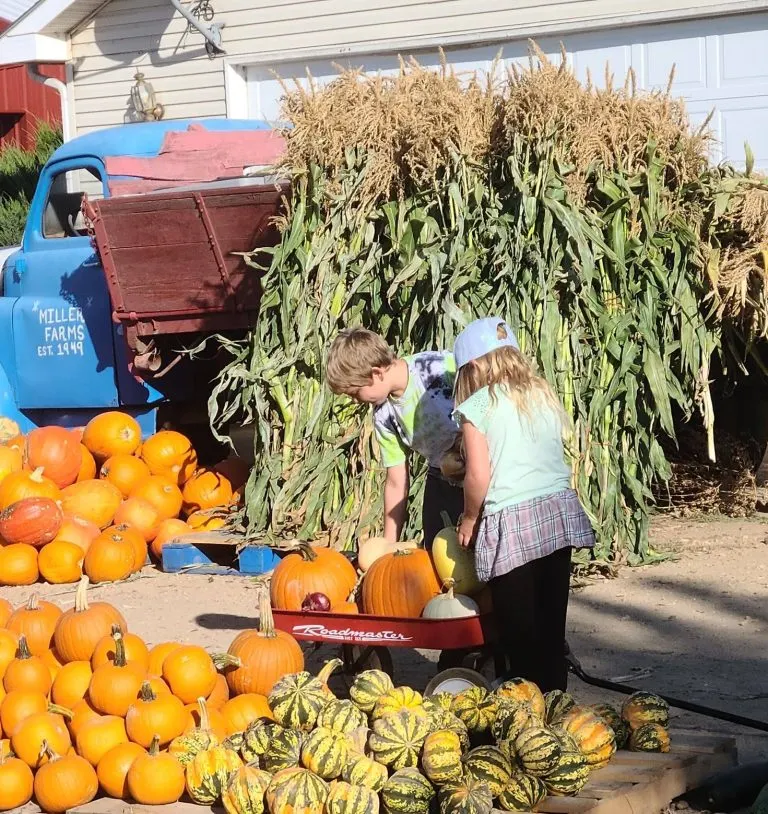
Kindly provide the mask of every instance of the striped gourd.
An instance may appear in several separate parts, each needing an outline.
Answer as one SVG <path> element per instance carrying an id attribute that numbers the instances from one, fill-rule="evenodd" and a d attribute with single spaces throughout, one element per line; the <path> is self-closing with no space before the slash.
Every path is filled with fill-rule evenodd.
<path id="1" fill-rule="evenodd" d="M 499 699 L 497 703 L 497 714 L 491 725 L 491 729 L 493 736 L 496 741 L 508 740 L 513 741 L 525 729 L 532 726 L 542 727 L 543 723 L 540 718 L 534 715 L 530 707 L 526 704 L 519 704 Z"/>
<path id="2" fill-rule="evenodd" d="M 563 752 L 556 765 L 543 779 L 549 794 L 557 796 L 571 796 L 576 794 L 582 789 L 589 779 L 590 769 L 584 756 L 579 752 Z"/>
<path id="3" fill-rule="evenodd" d="M 562 752 L 562 748 L 558 739 L 551 731 L 542 727 L 530 727 L 519 734 L 514 743 L 515 756 L 525 772 L 539 777 L 547 775 L 557 764 Z"/>
<path id="4" fill-rule="evenodd" d="M 356 676 L 349 690 L 349 697 L 362 712 L 370 713 L 380 697 L 394 687 L 392 680 L 388 674 L 379 670 L 368 670 L 360 673 Z"/>
<path id="5" fill-rule="evenodd" d="M 448 730 L 453 732 L 459 736 L 461 742 L 462 750 L 467 751 L 470 743 L 469 734 L 467 728 L 463 722 L 458 717 L 448 710 L 441 709 L 437 709 L 428 713 L 429 727 L 431 732 L 436 732 L 444 730 Z"/>
<path id="6" fill-rule="evenodd" d="M 474 686 L 462 691 L 453 698 L 452 711 L 465 725 L 470 734 L 480 734 L 489 730 L 496 716 L 497 704 L 496 698 L 482 687 Z"/>
<path id="7" fill-rule="evenodd" d="M 453 694 L 444 691 L 442 692 L 438 692 L 424 698 L 423 704 L 428 711 L 436 709 L 451 710 L 453 701 Z"/>
<path id="8" fill-rule="evenodd" d="M 518 703 L 527 703 L 535 715 L 544 721 L 546 714 L 546 704 L 545 699 L 540 689 L 535 683 L 522 678 L 513 678 L 502 683 L 495 691 L 497 697 L 509 699 Z"/>
<path id="9" fill-rule="evenodd" d="M 488 785 L 493 797 L 497 797 L 509 781 L 512 770 L 509 758 L 497 746 L 484 745 L 476 747 L 463 758 L 464 774 Z"/>
<path id="10" fill-rule="evenodd" d="M 339 777 L 349 757 L 348 745 L 343 735 L 327 728 L 318 727 L 310 733 L 304 740 L 301 751 L 301 762 L 305 767 L 325 780 L 332 780 Z"/>
<path id="11" fill-rule="evenodd" d="M 371 719 L 374 721 L 401 710 L 418 709 L 423 709 L 423 697 L 418 691 L 406 686 L 396 687 L 383 694 L 377 701 L 371 714 Z"/>
<path id="12" fill-rule="evenodd" d="M 544 720 L 547 725 L 557 724 L 575 704 L 573 697 L 567 692 L 557 689 L 544 694 L 546 711 Z"/>
<path id="13" fill-rule="evenodd" d="M 631 731 L 647 724 L 658 724 L 666 728 L 669 724 L 669 707 L 666 701 L 654 694 L 646 691 L 638 691 L 629 696 L 622 706 L 621 715 L 628 725 Z"/>
<path id="14" fill-rule="evenodd" d="M 415 767 L 425 739 L 429 733 L 428 715 L 420 708 L 411 708 L 389 714 L 373 723 L 373 731 L 369 739 L 369 746 L 376 760 L 396 770 L 408 767 Z"/>
<path id="15" fill-rule="evenodd" d="M 622 749 L 626 747 L 629 736 L 629 725 L 622 719 L 620 714 L 616 708 L 609 704 L 605 703 L 591 706 L 592 711 L 600 717 L 613 729 L 615 737 L 616 749 Z"/>
<path id="16" fill-rule="evenodd" d="M 327 728 L 342 733 L 348 733 L 368 725 L 367 717 L 352 701 L 345 699 L 333 699 L 323 708 L 318 716 L 316 726 Z"/>
<path id="17" fill-rule="evenodd" d="M 307 769 L 296 767 L 281 770 L 274 774 L 267 789 L 265 796 L 269 814 L 318 814 L 322 812 L 329 792 L 327 783 Z"/>
<path id="18" fill-rule="evenodd" d="M 222 795 L 222 801 L 227 814 L 262 814 L 265 809 L 265 792 L 271 780 L 271 774 L 251 765 L 240 767 L 231 778 L 229 783 Z"/>
<path id="19" fill-rule="evenodd" d="M 204 805 L 211 805 L 219 799 L 227 788 L 232 777 L 243 765 L 239 756 L 236 752 L 221 745 L 216 745 L 200 752 L 188 763 L 185 770 L 186 786 L 189 795 L 196 803 Z"/>
<path id="20" fill-rule="evenodd" d="M 218 744 L 219 740 L 210 728 L 208 712 L 205 700 L 201 696 L 198 700 L 199 716 L 199 726 L 173 739 L 168 747 L 168 752 L 176 757 L 181 765 L 185 766 L 200 752 Z"/>
<path id="21" fill-rule="evenodd" d="M 630 751 L 641 752 L 658 752 L 665 753 L 670 751 L 670 738 L 668 730 L 659 724 L 646 724 L 632 731 L 629 740 L 629 747 Z"/>
<path id="22" fill-rule="evenodd" d="M 562 748 L 562 752 L 580 751 L 577 743 L 571 734 L 558 725 L 549 728 L 549 731 L 553 733 L 557 738 Z"/>
<path id="23" fill-rule="evenodd" d="M 535 812 L 545 799 L 547 795 L 547 790 L 543 780 L 520 771 L 514 771 L 505 787 L 498 797 L 499 804 L 502 809 L 509 811 Z"/>
<path id="24" fill-rule="evenodd" d="M 562 728 L 572 736 L 591 768 L 601 768 L 607 764 L 616 751 L 614 731 L 605 721 L 594 713 L 590 708 L 582 707 L 574 707 L 561 721 Z"/>
<path id="25" fill-rule="evenodd" d="M 321 710 L 329 701 L 329 691 L 320 678 L 313 676 L 307 671 L 287 675 L 277 681 L 270 692 L 268 698 L 270 708 L 276 721 L 283 726 L 307 731 L 312 729 Z"/>
<path id="26" fill-rule="evenodd" d="M 438 796 L 441 814 L 491 814 L 493 807 L 493 798 L 488 785 L 469 776 L 446 782 L 438 791 Z"/>
<path id="27" fill-rule="evenodd" d="M 244 732 L 236 732 L 233 733 L 223 740 L 221 745 L 236 752 L 240 752 L 244 741 Z"/>
<path id="28" fill-rule="evenodd" d="M 343 780 L 353 785 L 364 786 L 378 793 L 382 789 L 388 777 L 388 771 L 386 766 L 367 756 L 358 754 L 350 757 L 342 772 Z"/>
<path id="29" fill-rule="evenodd" d="M 459 736 L 453 732 L 445 730 L 429 734 L 424 741 L 421 758 L 421 764 L 425 775 L 436 785 L 440 785 L 450 780 L 457 780 L 461 778 L 463 772 L 462 761 L 462 745 Z"/>
<path id="30" fill-rule="evenodd" d="M 435 794 L 434 788 L 428 779 L 415 768 L 409 767 L 397 771 L 387 780 L 380 794 L 384 809 L 387 814 L 428 814 L 431 802 Z"/>
<path id="31" fill-rule="evenodd" d="M 301 762 L 301 750 L 305 734 L 295 729 L 282 729 L 275 726 L 269 747 L 259 760 L 261 767 L 273 774 L 284 769 L 300 767 Z"/>
<path id="32" fill-rule="evenodd" d="M 325 804 L 324 814 L 379 814 L 379 796 L 369 788 L 354 785 L 341 781 L 334 781 L 330 786 L 329 792 Z"/>
<path id="33" fill-rule="evenodd" d="M 242 735 L 242 743 L 240 747 L 240 751 L 243 758 L 247 763 L 259 761 L 268 749 L 275 735 L 283 731 L 282 727 L 267 718 L 260 718 L 250 723 Z"/>

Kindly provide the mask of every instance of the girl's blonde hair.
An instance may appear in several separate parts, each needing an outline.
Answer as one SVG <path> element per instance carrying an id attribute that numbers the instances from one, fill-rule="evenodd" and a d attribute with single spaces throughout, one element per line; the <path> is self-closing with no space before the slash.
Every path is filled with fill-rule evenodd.
<path id="1" fill-rule="evenodd" d="M 546 380 L 538 375 L 532 363 L 518 350 L 510 346 L 502 346 L 462 366 L 457 373 L 455 389 L 455 400 L 458 406 L 484 387 L 488 386 L 491 401 L 495 403 L 498 397 L 497 388 L 501 388 L 513 402 L 519 411 L 528 418 L 532 418 L 532 407 L 537 404 L 549 407 L 556 412 L 565 427 L 567 418 L 558 398 Z"/>

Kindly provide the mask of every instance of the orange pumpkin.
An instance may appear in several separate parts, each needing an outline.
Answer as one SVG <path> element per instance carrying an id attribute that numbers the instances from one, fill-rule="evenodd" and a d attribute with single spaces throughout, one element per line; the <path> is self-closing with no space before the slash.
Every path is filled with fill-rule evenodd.
<path id="1" fill-rule="evenodd" d="M 148 555 L 148 545 L 144 537 L 139 530 L 125 524 L 116 524 L 106 529 L 102 534 L 105 535 L 119 535 L 130 542 L 134 551 L 134 565 L 133 570 L 138 571 L 146 564 Z"/>
<path id="2" fill-rule="evenodd" d="M 54 482 L 59 488 L 63 488 L 75 482 L 78 476 L 82 461 L 78 439 L 67 429 L 55 425 L 33 429 L 26 437 L 26 464 L 32 469 L 42 468 L 44 475 Z"/>
<path id="3" fill-rule="evenodd" d="M 34 547 L 26 544 L 13 544 L 0 547 L 0 585 L 30 585 L 35 583 L 39 577 L 39 573 L 37 561 L 38 553 Z"/>
<path id="4" fill-rule="evenodd" d="M 18 449 L 2 446 L 0 446 L 0 484 L 6 476 L 12 473 L 21 471 L 23 467 L 23 455 Z"/>
<path id="5" fill-rule="evenodd" d="M 142 460 L 134 455 L 118 454 L 105 461 L 100 470 L 100 478 L 107 480 L 119 489 L 124 498 L 128 497 L 138 484 L 151 475 L 149 468 Z"/>
<path id="6" fill-rule="evenodd" d="M 273 718 L 266 696 L 250 693 L 246 693 L 232 698 L 223 705 L 220 711 L 224 719 L 227 735 L 231 735 L 245 730 L 249 724 L 260 718 Z"/>
<path id="7" fill-rule="evenodd" d="M 158 560 L 162 560 L 162 549 L 165 544 L 176 538 L 193 532 L 192 528 L 184 521 L 174 518 L 164 520 L 158 525 L 156 534 L 151 543 L 150 548 L 153 554 Z"/>
<path id="8" fill-rule="evenodd" d="M 186 645 L 178 648 L 169 653 L 163 663 L 162 676 L 170 688 L 173 694 L 179 698 L 186 704 L 195 702 L 197 698 L 201 697 L 205 698 L 212 692 L 216 684 L 217 674 L 215 665 L 211 657 L 202 647 L 194 645 Z"/>
<path id="9" fill-rule="evenodd" d="M 427 602 L 441 593 L 440 584 L 429 553 L 423 549 L 405 549 L 385 555 L 376 560 L 367 572 L 362 584 L 362 602 L 365 613 L 381 616 L 388 616 L 413 618 L 420 617 Z"/>
<path id="10" fill-rule="evenodd" d="M 11 615 L 13 611 L 13 607 L 9 601 L 1 597 L 0 598 L 0 628 L 5 627 L 8 619 Z"/>
<path id="11" fill-rule="evenodd" d="M 56 704 L 71 710 L 78 702 L 85 698 L 88 690 L 93 673 L 90 662 L 85 661 L 74 661 L 62 666 L 53 682 L 51 693 L 52 701 Z"/>
<path id="12" fill-rule="evenodd" d="M 107 796 L 117 799 L 124 799 L 129 794 L 126 781 L 127 774 L 134 761 L 140 756 L 146 754 L 146 750 L 139 745 L 131 742 L 125 742 L 116 745 L 106 752 L 99 762 L 97 768 L 97 775 L 101 789 Z"/>
<path id="13" fill-rule="evenodd" d="M 264 590 L 260 598 L 259 609 L 260 613 L 259 630 L 244 630 L 233 641 L 228 650 L 228 668 L 225 673 L 230 690 L 236 695 L 249 694 L 268 695 L 276 681 L 284 675 L 302 671 L 304 667 L 303 653 L 297 641 L 287 632 L 276 630 L 267 592 Z"/>
<path id="14" fill-rule="evenodd" d="M 11 505 L 0 513 L 0 538 L 9 544 L 20 543 L 41 547 L 55 538 L 63 520 L 63 513 L 57 503 L 49 498 L 32 497 L 23 499 Z"/>
<path id="15" fill-rule="evenodd" d="M 29 690 L 47 696 L 51 688 L 52 680 L 49 668 L 41 658 L 32 654 L 29 649 L 26 638 L 22 633 L 19 638 L 16 658 L 7 665 L 3 678 L 3 687 L 7 693 L 17 690 Z"/>
<path id="16" fill-rule="evenodd" d="M 60 528 L 53 542 L 66 542 L 78 545 L 82 550 L 83 554 L 86 553 L 91 543 L 101 532 L 100 528 L 93 523 L 76 516 L 65 514 Z"/>
<path id="17" fill-rule="evenodd" d="M 77 808 L 93 800 L 98 790 L 98 781 L 95 770 L 85 759 L 75 754 L 62 755 L 51 744 L 46 744 L 46 762 L 36 773 L 34 783 L 34 796 L 41 809 L 49 814 L 61 814 L 67 810 Z"/>
<path id="18" fill-rule="evenodd" d="M 52 747 L 56 752 L 65 753 L 72 746 L 71 738 L 64 719 L 61 715 L 47 711 L 33 714 L 21 721 L 11 736 L 11 745 L 14 753 L 32 768 L 36 769 L 47 761 L 48 757 L 43 753 L 41 757 L 44 742 Z"/>
<path id="19" fill-rule="evenodd" d="M 299 611 L 306 595 L 317 592 L 325 594 L 332 605 L 346 600 L 357 583 L 357 575 L 350 561 L 342 554 L 336 550 L 302 545 L 297 553 L 292 553 L 285 556 L 275 568 L 271 579 L 270 588 L 272 606 L 277 609 Z"/>
<path id="20" fill-rule="evenodd" d="M 353 601 L 345 601 L 331 606 L 331 613 L 337 614 L 354 615 L 359 614 L 359 606 Z"/>
<path id="21" fill-rule="evenodd" d="M 65 584 L 76 583 L 81 578 L 84 555 L 82 548 L 76 544 L 64 541 L 54 541 L 44 546 L 40 551 L 38 557 L 38 566 L 40 574 L 45 581 L 52 584 Z"/>
<path id="22" fill-rule="evenodd" d="M 55 649 L 51 649 L 44 652 L 40 657 L 49 669 L 51 675 L 52 681 L 55 679 L 63 665 Z"/>
<path id="23" fill-rule="evenodd" d="M 106 715 L 97 719 L 93 719 L 82 726 L 79 730 L 75 742 L 77 753 L 87 760 L 92 766 L 96 767 L 102 759 L 112 748 L 128 742 L 124 721 L 122 717 L 111 715 Z"/>
<path id="24" fill-rule="evenodd" d="M 127 662 L 138 666 L 146 674 L 149 661 L 149 652 L 147 646 L 139 636 L 129 633 L 123 633 L 118 625 L 114 625 L 110 635 L 102 638 L 95 648 L 91 661 L 91 665 L 94 670 L 104 665 L 114 663 L 117 655 L 117 645 L 115 639 L 115 634 L 120 633 L 125 654 L 125 658 Z"/>
<path id="25" fill-rule="evenodd" d="M 165 476 L 153 475 L 138 484 L 131 494 L 131 498 L 137 498 L 148 502 L 155 507 L 163 520 L 177 517 L 181 510 L 183 500 L 181 491 L 177 485 Z"/>
<path id="26" fill-rule="evenodd" d="M 104 602 L 89 603 L 87 596 L 88 576 L 82 578 L 77 589 L 74 608 L 68 610 L 59 618 L 54 633 L 54 647 L 64 663 L 79 660 L 90 660 L 99 641 L 105 636 L 111 634 L 113 625 L 119 625 L 123 632 L 127 632 L 128 626 L 122 614 L 111 604 Z"/>
<path id="27" fill-rule="evenodd" d="M 141 430 L 137 421 L 127 414 L 116 411 L 108 411 L 95 417 L 87 424 L 83 434 L 82 442 L 94 456 L 98 462 L 102 462 L 117 454 L 124 454 L 131 455 L 136 451 L 141 443 Z"/>
<path id="28" fill-rule="evenodd" d="M 233 490 L 240 490 L 246 483 L 249 477 L 251 467 L 245 460 L 236 456 L 232 456 L 220 462 L 214 466 L 214 470 L 225 477 L 230 483 Z"/>
<path id="29" fill-rule="evenodd" d="M 15 658 L 18 647 L 18 635 L 4 628 L 0 628 L 0 680 L 1 680 L 8 665 Z"/>
<path id="30" fill-rule="evenodd" d="M 18 758 L 12 757 L 0 751 L 0 811 L 6 811 L 21 807 L 30 801 L 33 793 L 34 778 L 30 767 Z"/>
<path id="31" fill-rule="evenodd" d="M 207 698 L 206 703 L 209 710 L 218 710 L 229 700 L 230 696 L 229 686 L 224 675 L 218 674 L 214 688 Z"/>
<path id="32" fill-rule="evenodd" d="M 154 737 L 147 753 L 136 758 L 127 773 L 126 783 L 130 796 L 140 804 L 151 805 L 172 804 L 180 799 L 186 787 L 184 769 L 176 758 L 167 752 L 161 753 L 159 747 L 159 737 Z"/>
<path id="33" fill-rule="evenodd" d="M 115 525 L 123 525 L 139 531 L 147 543 L 151 542 L 158 533 L 159 526 L 163 519 L 155 506 L 144 499 L 133 497 L 124 501 L 116 512 L 114 520 Z"/>
<path id="34" fill-rule="evenodd" d="M 106 715 L 124 716 L 131 705 L 136 699 L 147 674 L 141 664 L 127 662 L 122 635 L 118 629 L 112 635 L 115 646 L 114 660 L 106 663 L 94 669 L 88 692 L 89 701 L 96 711 Z"/>
<path id="35" fill-rule="evenodd" d="M 48 701 L 44 694 L 30 690 L 21 689 L 7 693 L 0 704 L 0 724 L 4 733 L 9 737 L 15 731 L 22 721 L 35 714 L 46 712 L 48 708 Z"/>
<path id="36" fill-rule="evenodd" d="M 157 735 L 161 747 L 167 746 L 174 738 L 183 733 L 188 721 L 188 715 L 182 700 L 171 694 L 158 694 L 153 691 L 149 683 L 145 682 L 142 686 L 138 699 L 131 705 L 125 716 L 127 733 L 130 740 L 147 748 L 151 745 L 153 738 Z"/>
<path id="37" fill-rule="evenodd" d="M 71 709 L 72 717 L 66 722 L 72 738 L 76 739 L 78 734 L 83 727 L 95 719 L 103 717 L 94 709 L 87 697 L 75 704 Z"/>
<path id="38" fill-rule="evenodd" d="M 61 608 L 56 604 L 39 599 L 38 594 L 32 593 L 26 603 L 15 610 L 6 624 L 7 629 L 12 631 L 19 636 L 24 635 L 30 652 L 34 655 L 42 655 L 50 649 L 54 630 L 57 622 L 62 613 Z"/>
<path id="39" fill-rule="evenodd" d="M 64 489 L 61 494 L 61 503 L 64 513 L 77 516 L 93 523 L 101 529 L 109 527 L 122 500 L 122 496 L 119 490 L 108 481 L 92 480 L 74 484 Z"/>
<path id="40" fill-rule="evenodd" d="M 150 686 L 151 690 L 157 695 L 167 694 L 171 694 L 170 689 L 165 681 L 161 677 L 147 674 L 146 683 Z"/>
<path id="41" fill-rule="evenodd" d="M 95 479 L 97 471 L 97 465 L 94 457 L 84 444 L 80 443 L 79 448 L 81 456 L 81 462 L 77 477 L 75 482 L 80 482 Z"/>
<path id="42" fill-rule="evenodd" d="M 23 455 L 25 448 L 26 440 L 24 435 L 19 431 L 6 438 L 8 439 L 2 444 L 8 448 L 13 449 L 19 452 Z M 8 419 L 0 419 L 0 426 L 1 424 Z"/>
<path id="43" fill-rule="evenodd" d="M 126 527 L 119 531 L 114 527 L 103 532 L 92 543 L 85 555 L 83 566 L 84 571 L 91 581 L 95 583 L 119 581 L 128 577 L 135 569 L 136 550 L 131 536 L 137 534 Z"/>
<path id="44" fill-rule="evenodd" d="M 185 705 L 188 713 L 188 721 L 185 730 L 185 734 L 198 730 L 202 730 L 213 733 L 219 742 L 225 740 L 229 733 L 227 732 L 226 721 L 220 710 L 210 709 L 204 699 L 198 699 L 197 703 Z M 173 751 L 173 743 L 170 750 Z"/>
<path id="45" fill-rule="evenodd" d="M 162 475 L 178 485 L 185 483 L 188 478 L 192 476 L 197 467 L 197 455 L 189 439 L 180 433 L 172 430 L 161 430 L 144 442 L 141 449 L 141 456 L 153 475 Z"/>
<path id="46" fill-rule="evenodd" d="M 232 499 L 233 490 L 229 481 L 222 474 L 210 469 L 198 469 L 185 483 L 183 489 L 183 512 L 188 515 L 198 511 L 228 506 Z"/>
<path id="47" fill-rule="evenodd" d="M 34 497 L 48 498 L 55 501 L 61 497 L 61 492 L 54 482 L 44 476 L 43 470 L 40 468 L 33 471 L 18 471 L 7 475 L 0 483 L 0 511 L 4 510 L 13 504 L 25 498 Z"/>
<path id="48" fill-rule="evenodd" d="M 161 676 L 165 658 L 172 652 L 183 645 L 176 642 L 164 642 L 156 645 L 151 648 L 148 655 L 147 671 L 150 675 Z"/>
<path id="49" fill-rule="evenodd" d="M 212 531 L 223 528 L 226 524 L 226 519 L 220 515 L 212 514 L 210 510 L 191 513 L 187 519 L 187 523 L 192 532 L 199 532 Z"/>

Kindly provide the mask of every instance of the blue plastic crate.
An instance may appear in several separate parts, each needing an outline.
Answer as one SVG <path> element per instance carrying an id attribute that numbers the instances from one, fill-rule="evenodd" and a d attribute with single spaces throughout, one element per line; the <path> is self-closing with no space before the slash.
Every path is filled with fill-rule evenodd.
<path id="1" fill-rule="evenodd" d="M 237 544 L 201 542 L 197 543 L 179 541 L 166 544 L 163 548 L 162 557 L 162 571 L 170 573 L 185 573 L 209 575 L 237 575 L 250 576 L 262 574 L 271 571 L 280 562 L 280 555 L 268 547 L 256 545 L 248 546 L 237 552 Z M 185 540 L 191 540 L 189 535 Z"/>

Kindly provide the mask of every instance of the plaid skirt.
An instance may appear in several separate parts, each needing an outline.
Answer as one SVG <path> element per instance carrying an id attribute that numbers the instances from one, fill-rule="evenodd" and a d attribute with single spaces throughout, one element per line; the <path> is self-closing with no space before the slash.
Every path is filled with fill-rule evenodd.
<path id="1" fill-rule="evenodd" d="M 520 503 L 481 518 L 475 544 L 475 559 L 478 576 L 483 582 L 502 575 L 533 560 L 547 556 L 562 548 L 589 548 L 595 545 L 594 531 L 574 489 L 567 489 L 562 491 Z"/>

